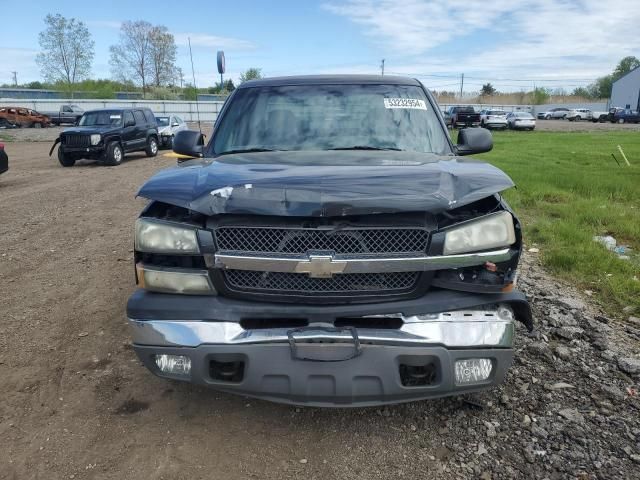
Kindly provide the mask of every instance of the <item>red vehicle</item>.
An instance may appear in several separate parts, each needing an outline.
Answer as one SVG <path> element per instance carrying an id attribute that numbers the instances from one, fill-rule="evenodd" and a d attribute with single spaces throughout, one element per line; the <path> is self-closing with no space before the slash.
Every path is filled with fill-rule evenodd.
<path id="1" fill-rule="evenodd" d="M 0 118 L 4 118 L 10 122 L 18 125 L 22 127 L 41 128 L 50 126 L 51 122 L 49 117 L 34 110 L 22 107 L 12 107 L 9 106 L 5 107 L 0 107 Z"/>

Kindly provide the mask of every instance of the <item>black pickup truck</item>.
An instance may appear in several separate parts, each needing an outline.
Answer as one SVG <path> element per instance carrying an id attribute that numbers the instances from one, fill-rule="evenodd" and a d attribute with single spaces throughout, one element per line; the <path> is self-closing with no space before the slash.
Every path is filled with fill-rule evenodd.
<path id="1" fill-rule="evenodd" d="M 531 312 L 525 296 L 514 288 L 522 245 L 521 224 L 499 193 L 514 186 L 509 176 L 490 164 L 462 157 L 492 150 L 492 134 L 483 128 L 460 129 L 458 144 L 452 144 L 436 101 L 418 80 L 388 76 L 302 76 L 245 81 L 227 100 L 206 146 L 202 133 L 187 130 L 176 133 L 173 150 L 193 158 L 154 175 L 137 193 L 150 201 L 135 223 L 135 269 L 138 287 L 126 304 L 135 352 L 155 375 L 279 402 L 323 406 L 376 405 L 466 393 L 488 388 L 503 381 L 513 358 L 513 339 L 518 320 L 532 330 Z"/>
<path id="2" fill-rule="evenodd" d="M 451 128 L 466 127 L 479 126 L 481 122 L 481 114 L 475 111 L 475 109 L 471 106 L 451 106 L 445 113 L 445 118 L 447 125 Z"/>
<path id="3" fill-rule="evenodd" d="M 126 153 L 143 151 L 150 157 L 157 155 L 159 145 L 157 125 L 155 117 L 151 110 L 147 108 L 138 108 L 134 109 L 108 109 L 87 111 L 82 115 L 76 127 L 65 129 L 56 140 L 51 148 L 50 157 L 56 145 L 60 144 L 58 151 L 58 159 L 60 164 L 65 167 L 72 167 L 79 159 L 93 159 L 111 166 L 119 165 L 123 160 Z"/>

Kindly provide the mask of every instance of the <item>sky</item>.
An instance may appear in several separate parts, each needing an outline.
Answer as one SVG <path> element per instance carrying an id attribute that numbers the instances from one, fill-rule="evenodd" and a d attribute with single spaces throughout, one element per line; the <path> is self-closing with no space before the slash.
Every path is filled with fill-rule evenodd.
<path id="1" fill-rule="evenodd" d="M 95 41 L 95 55 L 92 73 L 93 78 L 110 78 L 109 46 L 117 43 L 121 21 L 145 20 L 153 24 L 164 25 L 174 34 L 178 48 L 177 63 L 190 81 L 191 71 L 187 39 L 191 39 L 196 82 L 199 87 L 212 85 L 220 79 L 216 69 L 216 50 L 224 50 L 227 66 L 225 77 L 236 81 L 242 71 L 252 67 L 260 68 L 264 76 L 334 73 L 380 73 L 381 60 L 385 58 L 385 73 L 407 75 L 421 79 L 427 87 L 438 90 L 459 90 L 461 73 L 465 73 L 464 91 L 478 90 L 482 84 L 490 82 L 501 91 L 529 90 L 535 86 L 573 90 L 611 72 L 619 60 L 628 55 L 640 56 L 640 0 L 316 0 L 226 1 L 177 1 L 118 0 L 103 2 L 88 1 L 0 0 L 0 16 L 3 25 L 0 43 L 0 84 L 13 82 L 12 71 L 17 71 L 19 84 L 42 79 L 34 58 L 38 52 L 38 33 L 44 29 L 43 19 L 48 12 L 85 21 Z"/>

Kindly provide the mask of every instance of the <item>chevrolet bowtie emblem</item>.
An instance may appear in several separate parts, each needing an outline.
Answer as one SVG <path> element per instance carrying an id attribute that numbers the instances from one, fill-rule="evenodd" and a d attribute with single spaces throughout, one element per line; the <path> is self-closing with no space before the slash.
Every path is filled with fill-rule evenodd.
<path id="1" fill-rule="evenodd" d="M 313 278 L 330 278 L 335 274 L 341 273 L 345 270 L 347 263 L 346 261 L 334 260 L 331 255 L 309 255 L 308 260 L 299 261 L 295 268 L 295 273 L 306 273 Z"/>

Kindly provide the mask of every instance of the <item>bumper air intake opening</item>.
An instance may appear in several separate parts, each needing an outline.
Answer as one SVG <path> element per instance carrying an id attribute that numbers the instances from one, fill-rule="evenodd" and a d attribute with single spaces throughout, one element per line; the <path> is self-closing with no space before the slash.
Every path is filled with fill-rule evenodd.
<path id="1" fill-rule="evenodd" d="M 217 382 L 238 383 L 243 381 L 245 369 L 245 358 L 241 355 L 226 354 L 228 355 L 216 355 L 209 359 L 209 375 L 212 380 Z"/>
<path id="2" fill-rule="evenodd" d="M 337 319 L 334 323 L 336 327 L 352 327 L 360 329 L 364 328 L 375 329 L 400 329 L 403 325 L 403 321 L 400 317 L 388 316 L 372 316 L 368 317 L 342 317 Z"/>
<path id="3" fill-rule="evenodd" d="M 310 324 L 307 319 L 297 318 L 245 318 L 240 321 L 240 327 L 246 330 L 264 329 L 281 328 L 299 328 L 306 327 Z"/>
<path id="4" fill-rule="evenodd" d="M 435 385 L 439 383 L 441 379 L 441 370 L 439 360 L 435 357 L 412 356 L 408 357 L 406 356 L 399 358 L 399 372 L 401 383 L 404 387 L 419 387 Z"/>

